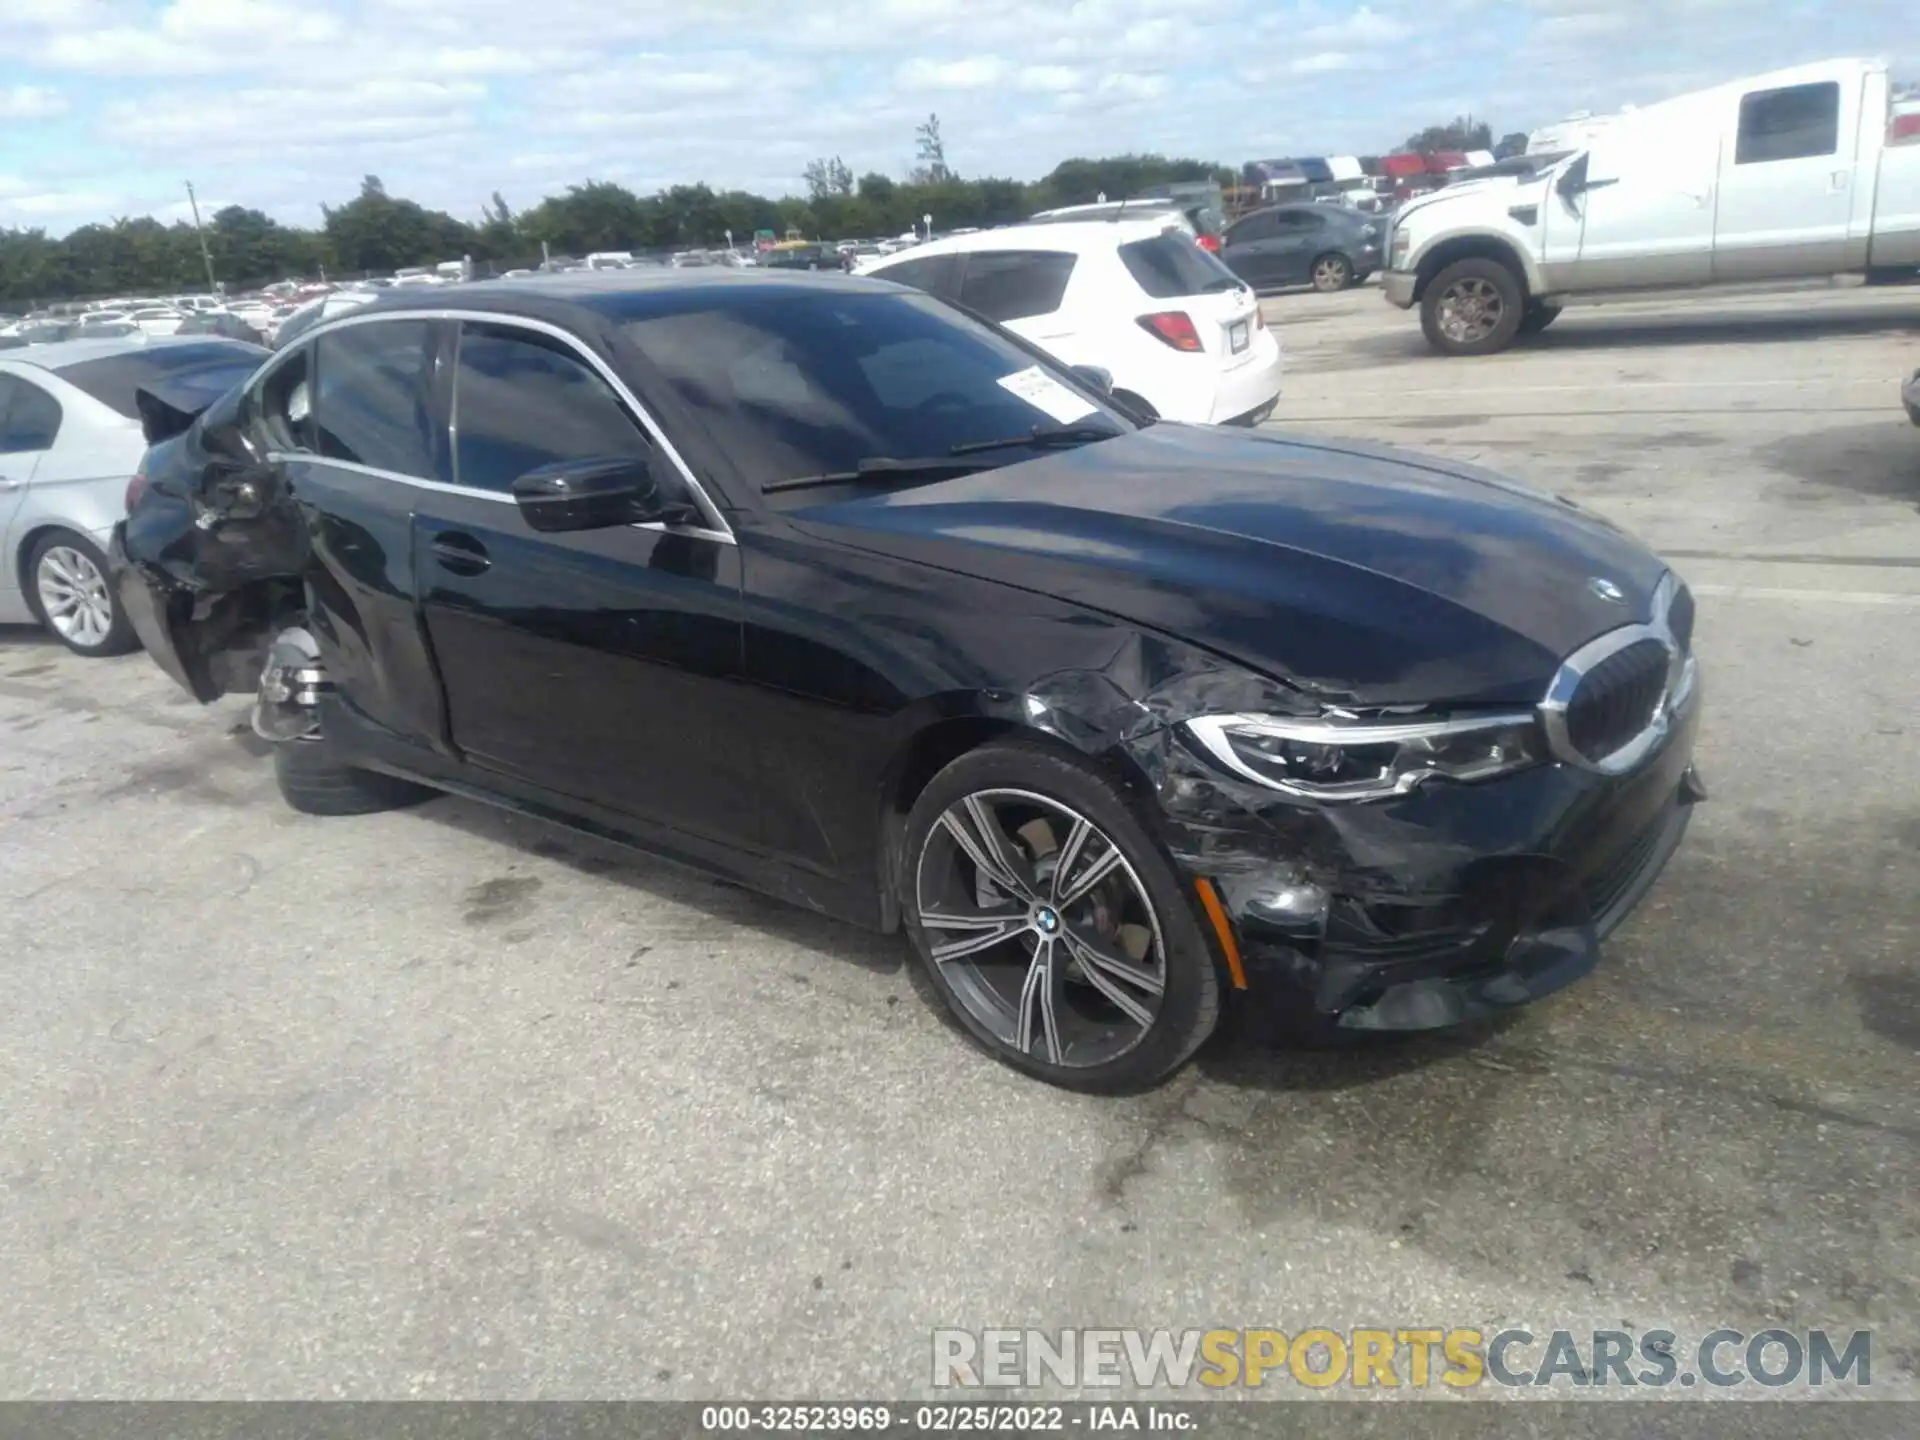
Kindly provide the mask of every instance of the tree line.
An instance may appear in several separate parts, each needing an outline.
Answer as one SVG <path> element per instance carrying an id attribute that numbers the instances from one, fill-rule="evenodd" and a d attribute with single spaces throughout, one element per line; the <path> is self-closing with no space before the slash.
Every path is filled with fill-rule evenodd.
<path id="1" fill-rule="evenodd" d="M 260 210 L 234 205 L 206 217 L 203 234 L 187 221 L 166 224 L 149 217 L 86 225 L 56 239 L 39 230 L 0 230 L 0 306 L 12 309 L 64 299 L 204 291 L 209 260 L 218 282 L 234 292 L 288 278 L 359 277 L 471 256 L 482 269 L 537 263 L 543 252 L 574 257 L 601 250 L 664 251 L 721 246 L 730 232 L 736 245 L 747 246 L 757 230 L 825 239 L 901 234 L 932 214 L 936 230 L 1004 224 L 1053 206 L 1128 196 L 1160 183 L 1208 179 L 1231 183 L 1232 172 L 1210 162 L 1152 155 L 1067 160 L 1039 182 L 959 178 L 948 168 L 936 118 L 918 133 L 918 164 L 906 181 L 873 172 L 856 177 L 836 156 L 806 167 L 807 195 L 775 198 L 700 184 L 672 186 L 646 196 L 609 181 L 587 181 L 518 212 L 496 191 L 473 223 L 389 193 L 378 176 L 368 175 L 351 201 L 323 208 L 323 224 L 312 229 L 280 223 Z"/>
<path id="2" fill-rule="evenodd" d="M 355 278 L 470 256 L 483 271 L 537 264 L 544 254 L 579 256 L 602 250 L 657 252 L 749 243 L 757 230 L 822 239 L 889 236 L 915 229 L 930 214 L 938 230 L 1012 223 L 1045 208 L 1135 195 L 1156 184 L 1209 179 L 1232 185 L 1236 172 L 1213 162 L 1149 154 L 1066 160 L 1038 182 L 959 177 L 947 162 L 939 119 L 933 114 L 915 130 L 915 164 L 903 181 L 875 171 L 857 176 L 838 156 L 818 158 L 804 168 L 805 196 L 775 198 L 700 184 L 671 186 L 646 196 L 607 181 L 586 181 L 517 212 L 497 190 L 472 222 L 388 193 L 379 176 L 367 175 L 352 200 L 322 207 L 323 223 L 314 229 L 284 224 L 256 209 L 235 205 L 214 212 L 201 231 L 183 221 L 168 225 L 149 217 L 86 225 L 56 239 L 37 229 L 0 230 L 0 307 L 13 309 L 60 300 L 203 290 L 209 269 L 228 291 L 243 291 L 286 278 Z M 1464 115 L 1409 137 L 1405 149 L 1420 152 L 1492 148 L 1491 128 Z M 1503 153 L 1524 149 L 1526 137 L 1516 132 L 1499 142 Z"/>

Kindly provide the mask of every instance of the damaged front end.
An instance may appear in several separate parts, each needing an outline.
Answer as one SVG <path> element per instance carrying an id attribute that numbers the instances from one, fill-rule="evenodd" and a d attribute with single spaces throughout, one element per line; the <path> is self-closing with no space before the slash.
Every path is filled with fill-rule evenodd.
<path id="1" fill-rule="evenodd" d="M 1429 713 L 1410 706 L 1374 710 L 1229 670 L 1190 672 L 1135 694 L 1132 723 L 1118 727 L 1115 743 L 1151 785 L 1168 851 L 1195 884 L 1239 984 L 1283 1030 L 1419 1030 L 1453 1025 L 1540 998 L 1592 970 L 1604 939 L 1639 904 L 1681 842 L 1694 804 L 1705 796 L 1691 758 L 1700 705 L 1692 658 L 1678 648 L 1643 728 L 1598 760 L 1567 753 L 1568 727 L 1551 697 L 1532 709 Z"/>

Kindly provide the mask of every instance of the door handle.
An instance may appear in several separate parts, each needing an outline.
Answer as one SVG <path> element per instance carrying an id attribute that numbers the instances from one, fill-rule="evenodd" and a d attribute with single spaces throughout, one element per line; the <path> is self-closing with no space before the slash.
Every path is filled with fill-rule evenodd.
<path id="1" fill-rule="evenodd" d="M 463 532 L 441 532 L 433 537 L 429 545 L 436 560 L 442 568 L 454 574 L 464 576 L 476 576 L 488 571 L 491 563 L 485 548 L 477 539 Z"/>

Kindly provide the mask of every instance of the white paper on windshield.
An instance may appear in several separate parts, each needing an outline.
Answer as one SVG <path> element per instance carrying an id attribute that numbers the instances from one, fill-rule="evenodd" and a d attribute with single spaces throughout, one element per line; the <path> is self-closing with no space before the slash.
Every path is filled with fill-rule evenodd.
<path id="1" fill-rule="evenodd" d="M 1035 366 L 1000 378 L 997 384 L 1046 414 L 1057 423 L 1068 424 L 1096 413 L 1095 406 Z"/>

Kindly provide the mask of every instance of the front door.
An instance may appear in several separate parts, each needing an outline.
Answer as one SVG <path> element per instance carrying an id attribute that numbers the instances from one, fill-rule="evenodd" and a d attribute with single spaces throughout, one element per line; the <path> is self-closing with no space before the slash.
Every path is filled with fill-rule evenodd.
<path id="1" fill-rule="evenodd" d="M 741 674 L 739 550 L 716 514 L 700 525 L 608 528 L 564 533 L 537 532 L 526 523 L 509 493 L 515 480 L 532 469 L 567 460 L 621 457 L 645 458 L 664 484 L 691 483 L 657 447 L 599 368 L 571 341 L 524 324 L 468 322 L 462 322 L 454 388 L 454 483 L 416 497 L 414 545 L 424 617 L 444 685 L 452 744 L 474 764 L 685 834 L 747 848 L 757 843 L 761 761 L 757 738 L 743 734 L 736 686 Z"/>
<path id="2" fill-rule="evenodd" d="M 1858 245 L 1848 243 L 1853 212 L 1860 87 L 1828 81 L 1747 93 L 1740 99 L 1735 140 L 1721 159 L 1719 204 L 1714 236 L 1713 278 L 1732 281 L 1833 273 L 1865 264 L 1864 235 Z"/>
<path id="3" fill-rule="evenodd" d="M 1720 132 L 1704 115 L 1690 110 L 1659 125 L 1624 122 L 1599 134 L 1585 160 L 1584 185 L 1573 193 L 1557 195 L 1548 203 L 1577 211 L 1582 222 L 1575 285 L 1584 290 L 1626 289 L 1705 283 L 1711 276 L 1714 229 L 1715 174 Z M 1550 232 L 1558 228 L 1558 213 L 1549 217 Z"/>

